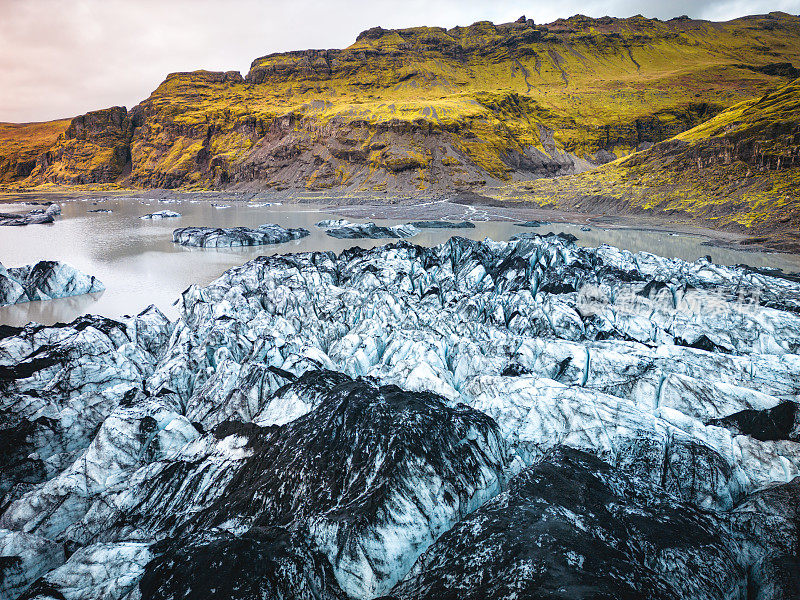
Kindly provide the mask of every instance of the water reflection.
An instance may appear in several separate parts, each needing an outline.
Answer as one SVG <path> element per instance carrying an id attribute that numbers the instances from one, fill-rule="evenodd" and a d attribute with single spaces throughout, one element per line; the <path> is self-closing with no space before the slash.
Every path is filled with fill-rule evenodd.
<path id="1" fill-rule="evenodd" d="M 53 300 L 25 302 L 1 308 L 0 324 L 7 324 L 20 326 L 30 322 L 49 324 L 60 322 L 69 322 L 81 315 L 92 310 L 91 308 L 102 296 L 104 292 L 98 292 L 90 294 L 86 294 Z"/>
<path id="2" fill-rule="evenodd" d="M 223 202 L 231 207 L 221 211 L 205 201 L 162 201 L 117 198 L 103 201 L 91 200 L 62 202 L 62 217 L 53 224 L 1 229 L 0 234 L 0 262 L 7 266 L 17 266 L 45 259 L 59 259 L 99 278 L 107 286 L 104 294 L 24 304 L 0 308 L 0 324 L 21 325 L 31 320 L 48 323 L 68 321 L 87 312 L 113 317 L 137 313 L 152 302 L 172 318 L 178 314 L 174 304 L 183 290 L 193 283 L 207 284 L 227 269 L 260 255 L 321 250 L 341 251 L 352 246 L 375 247 L 393 240 L 351 240 L 331 238 L 314 225 L 320 220 L 339 216 L 318 207 L 303 205 L 266 206 L 234 201 Z M 607 243 L 634 251 L 644 251 L 691 260 L 710 254 L 715 261 L 725 264 L 747 263 L 756 266 L 778 267 L 788 271 L 800 271 L 800 257 L 786 254 L 754 253 L 702 246 L 703 236 L 639 230 L 592 227 L 590 232 L 582 231 L 578 225 L 554 224 L 535 229 L 518 228 L 513 221 L 476 221 L 480 217 L 491 217 L 494 210 L 459 207 L 463 214 L 454 218 L 470 218 L 476 222 L 476 229 L 458 230 L 427 229 L 409 240 L 417 244 L 431 246 L 445 241 L 453 234 L 478 240 L 486 238 L 504 240 L 523 232 L 566 232 L 577 236 L 579 245 L 592 246 Z M 312 233 L 308 237 L 279 245 L 229 249 L 198 249 L 181 247 L 171 242 L 172 229 L 185 226 L 255 227 L 264 223 L 276 223 L 285 227 L 304 227 Z M 142 221 L 139 216 L 167 208 L 181 213 L 183 217 Z M 0 211 L 25 210 L 31 207 L 16 205 L 0 205 Z M 416 217 L 410 214 L 408 219 L 373 220 L 381 224 L 396 224 Z M 111 209 L 111 213 L 88 213 L 98 208 Z"/>

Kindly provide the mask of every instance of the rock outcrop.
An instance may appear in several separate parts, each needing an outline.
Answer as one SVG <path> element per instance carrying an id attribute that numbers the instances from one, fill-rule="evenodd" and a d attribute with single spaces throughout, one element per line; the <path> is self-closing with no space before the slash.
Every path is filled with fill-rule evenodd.
<path id="1" fill-rule="evenodd" d="M 6 268 L 0 263 L 0 306 L 24 302 L 59 298 L 103 291 L 106 287 L 93 276 L 86 275 L 68 264 L 55 261 L 41 261 L 35 264 L 14 268 Z"/>
<path id="2" fill-rule="evenodd" d="M 287 229 L 275 224 L 264 224 L 255 229 L 250 229 L 245 227 L 225 228 L 203 227 L 189 227 L 176 229 L 173 233 L 173 242 L 186 246 L 207 247 L 239 247 L 282 243 L 305 237 L 310 233 L 303 228 Z"/>
<path id="3" fill-rule="evenodd" d="M 36 165 L 30 175 L 32 179 L 48 183 L 75 184 L 83 184 L 114 181 L 121 176 L 131 160 L 131 151 L 130 146 L 134 126 L 125 107 L 113 107 L 96 111 L 74 118 L 52 148 L 37 158 Z"/>
<path id="4" fill-rule="evenodd" d="M 183 294 L 179 319 L 173 324 L 153 308 L 121 321 L 90 317 L 51 327 L 4 328 L 0 333 L 0 428 L 9 442 L 0 456 L 4 503 L 0 508 L 1 585 L 24 598 L 176 598 L 221 594 L 251 600 L 271 594 L 299 598 L 527 598 L 587 595 L 639 598 L 791 598 L 797 582 L 800 457 L 796 403 L 800 392 L 800 282 L 779 272 L 677 260 L 605 247 L 583 249 L 567 236 L 547 234 L 504 243 L 456 238 L 431 249 L 401 241 L 378 248 L 259 257 Z"/>

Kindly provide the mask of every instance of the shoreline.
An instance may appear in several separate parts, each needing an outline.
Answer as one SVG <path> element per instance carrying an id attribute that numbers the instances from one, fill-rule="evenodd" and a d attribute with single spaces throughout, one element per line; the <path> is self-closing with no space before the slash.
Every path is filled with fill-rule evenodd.
<path id="1" fill-rule="evenodd" d="M 502 200 L 472 192 L 458 192 L 448 193 L 437 191 L 426 194 L 379 196 L 368 192 L 349 192 L 335 193 L 324 191 L 292 190 L 268 191 L 193 191 L 158 189 L 86 190 L 65 189 L 49 191 L 0 191 L 0 204 L 56 202 L 67 202 L 80 199 L 114 198 L 161 199 L 249 202 L 279 202 L 289 205 L 314 205 L 339 216 L 360 219 L 414 220 L 437 219 L 489 221 L 524 221 L 537 220 L 560 224 L 573 224 L 608 229 L 672 233 L 705 237 L 708 246 L 748 252 L 773 253 L 800 256 L 800 248 L 777 247 L 769 242 L 771 238 L 729 229 L 717 229 L 706 223 L 698 223 L 686 218 L 678 218 L 659 215 L 575 211 L 543 207 L 523 201 Z M 778 242 L 782 232 L 776 232 L 774 236 Z"/>

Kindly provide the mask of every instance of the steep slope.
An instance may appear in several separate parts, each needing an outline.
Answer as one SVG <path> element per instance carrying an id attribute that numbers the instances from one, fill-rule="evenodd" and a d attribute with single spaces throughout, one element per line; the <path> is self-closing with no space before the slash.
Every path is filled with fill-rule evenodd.
<path id="1" fill-rule="evenodd" d="M 679 18 L 664 22 L 643 17 L 591 19 L 580 15 L 541 26 L 528 19 L 497 25 L 487 22 L 449 29 L 426 27 L 397 30 L 374 28 L 360 34 L 354 44 L 343 50 L 311 50 L 276 54 L 255 59 L 246 78 L 235 72 L 172 73 L 148 98 L 127 114 L 131 130 L 119 125 L 120 150 L 101 160 L 111 165 L 104 171 L 82 159 L 83 151 L 67 135 L 26 183 L 96 181 L 115 181 L 139 187 L 250 187 L 416 191 L 430 188 L 475 187 L 485 184 L 577 173 L 625 155 L 645 145 L 666 140 L 743 101 L 753 99 L 799 73 L 793 64 L 800 64 L 800 18 L 782 12 L 719 23 Z M 130 173 L 119 165 L 129 130 Z M 108 150 L 106 125 L 96 129 Z M 90 127 L 84 140 L 93 141 Z"/>
<path id="2" fill-rule="evenodd" d="M 0 183 L 9 183 L 22 180 L 28 177 L 36 166 L 36 159 L 54 145 L 62 133 L 66 130 L 70 123 L 69 119 L 38 123 L 0 123 Z"/>
<path id="3" fill-rule="evenodd" d="M 36 165 L 31 174 L 31 179 L 65 183 L 89 183 L 113 181 L 121 175 L 130 161 L 130 143 L 132 132 L 132 125 L 124 107 L 112 107 L 112 108 L 91 112 L 71 120 L 68 128 L 59 136 L 55 145 L 37 158 Z"/>
<path id="4" fill-rule="evenodd" d="M 606 210 L 642 211 L 684 215 L 716 226 L 741 229 L 753 235 L 755 241 L 764 241 L 786 250 L 800 248 L 800 128 L 800 78 L 758 99 L 738 104 L 703 124 L 646 150 L 618 160 L 592 172 L 557 180 L 529 182 L 506 190 L 506 194 L 545 204 Z"/>

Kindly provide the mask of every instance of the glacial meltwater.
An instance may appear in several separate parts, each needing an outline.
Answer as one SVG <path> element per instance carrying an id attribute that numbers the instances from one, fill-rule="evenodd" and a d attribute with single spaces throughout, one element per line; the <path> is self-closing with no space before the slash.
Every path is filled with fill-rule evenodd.
<path id="1" fill-rule="evenodd" d="M 398 241 L 394 239 L 336 239 L 315 225 L 319 220 L 340 218 L 333 209 L 305 204 L 272 204 L 264 202 L 141 199 L 136 197 L 61 201 L 62 213 L 55 223 L 0 228 L 0 263 L 10 268 L 43 260 L 60 260 L 100 279 L 107 286 L 104 292 L 54 300 L 23 303 L 0 308 L 0 324 L 19 326 L 31 321 L 47 324 L 68 322 L 85 313 L 114 317 L 138 313 L 152 303 L 172 319 L 178 315 L 175 303 L 190 284 L 206 285 L 226 270 L 261 255 L 330 250 L 338 253 L 351 246 L 373 247 Z M 490 208 L 457 207 L 447 218 L 473 220 L 474 229 L 423 229 L 407 241 L 427 247 L 441 243 L 453 236 L 481 239 L 505 240 L 524 233 L 564 232 L 576 236 L 581 246 L 597 246 L 604 243 L 625 249 L 690 260 L 709 255 L 719 264 L 748 264 L 755 267 L 780 268 L 788 272 L 800 271 L 800 256 L 765 252 L 751 252 L 701 245 L 708 239 L 699 234 L 592 226 L 585 232 L 583 224 L 555 223 L 534 228 L 521 227 L 507 215 Z M 187 248 L 172 242 L 172 233 L 175 228 L 194 226 L 233 227 L 254 227 L 271 222 L 287 228 L 306 228 L 310 236 L 280 244 L 233 248 Z M 372 221 L 380 225 L 393 225 L 417 220 L 410 206 L 408 220 L 350 219 L 353 223 Z M 180 218 L 140 219 L 145 215 L 165 210 L 179 212 Z M 0 212 L 24 212 L 34 207 L 26 204 L 2 204 Z"/>

